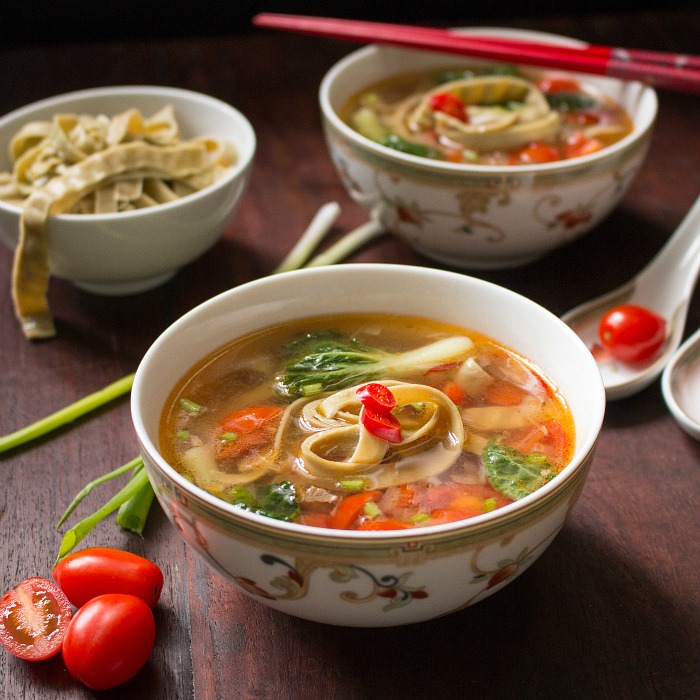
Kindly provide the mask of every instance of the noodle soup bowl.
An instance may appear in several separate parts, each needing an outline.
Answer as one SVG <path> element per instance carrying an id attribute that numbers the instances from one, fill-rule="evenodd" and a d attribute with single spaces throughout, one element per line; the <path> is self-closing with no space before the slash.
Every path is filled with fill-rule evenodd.
<path id="1" fill-rule="evenodd" d="M 621 140 L 593 154 L 577 158 L 530 165 L 491 165 L 456 163 L 417 156 L 395 150 L 363 136 L 340 117 L 349 100 L 376 83 L 403 74 L 471 65 L 484 66 L 489 62 L 439 53 L 372 44 L 348 55 L 332 67 L 323 78 L 319 93 L 323 125 L 330 156 L 348 193 L 389 230 L 422 255 L 449 266 L 464 269 L 505 269 L 527 264 L 576 239 L 599 224 L 619 202 L 642 165 L 648 149 L 657 110 L 657 98 L 654 90 L 639 83 L 601 77 L 572 75 L 620 103 L 634 121 L 633 131 Z M 545 42 L 581 44 L 573 40 L 537 32 L 479 28 L 471 31 Z"/>
<path id="2" fill-rule="evenodd" d="M 244 284 L 209 300 L 180 318 L 155 341 L 138 366 L 132 392 L 132 417 L 144 461 L 160 504 L 189 547 L 234 587 L 260 603 L 301 618 L 344 626 L 395 626 L 427 620 L 466 608 L 503 589 L 535 562 L 561 530 L 584 486 L 604 415 L 605 397 L 600 374 L 590 353 L 572 330 L 544 308 L 509 290 L 463 274 L 411 266 L 376 264 L 351 264 L 289 272 Z M 528 496 L 493 511 L 460 522 L 385 532 L 334 530 L 275 520 L 231 505 L 194 485 L 171 466 L 161 454 L 159 426 L 171 390 L 200 360 L 232 340 L 281 322 L 319 315 L 377 311 L 444 321 L 488 334 L 525 355 L 550 377 L 569 404 L 575 422 L 576 444 L 572 460 L 557 476 Z"/>
<path id="3" fill-rule="evenodd" d="M 50 274 L 69 280 L 85 291 L 107 295 L 121 295 L 142 292 L 164 283 L 180 269 L 203 254 L 218 240 L 233 217 L 248 183 L 256 147 L 255 133 L 247 118 L 233 107 L 215 98 L 187 90 L 155 86 L 118 86 L 84 90 L 51 97 L 16 110 L 0 118 L 0 172 L 12 170 L 8 146 L 13 136 L 27 123 L 39 120 L 51 121 L 56 114 L 80 114 L 113 116 L 132 108 L 138 109 L 146 119 L 169 104 L 173 107 L 182 140 L 210 134 L 234 145 L 238 160 L 223 177 L 207 187 L 179 199 L 140 209 L 104 214 L 56 214 L 48 217 L 46 228 Z M 22 209 L 18 206 L 0 200 L 0 240 L 13 250 L 17 244 Z"/>

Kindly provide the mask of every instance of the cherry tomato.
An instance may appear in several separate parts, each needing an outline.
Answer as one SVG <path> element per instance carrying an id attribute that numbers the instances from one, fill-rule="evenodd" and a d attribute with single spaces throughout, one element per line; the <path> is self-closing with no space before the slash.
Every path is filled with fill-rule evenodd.
<path id="1" fill-rule="evenodd" d="M 640 306 L 627 304 L 613 308 L 604 315 L 599 325 L 599 336 L 602 343 L 611 353 L 615 357 L 624 362 L 635 362 L 647 359 L 656 354 L 664 342 L 666 334 L 666 320 L 649 309 Z"/>
<path id="2" fill-rule="evenodd" d="M 513 165 L 522 165 L 551 162 L 561 160 L 561 155 L 556 147 L 543 142 L 534 142 L 510 156 L 509 161 Z"/>
<path id="3" fill-rule="evenodd" d="M 366 407 L 363 407 L 360 414 L 360 419 L 363 426 L 374 436 L 392 443 L 400 443 L 402 438 L 402 432 L 401 425 L 397 418 L 391 413 L 379 413 L 372 411 Z"/>
<path id="4" fill-rule="evenodd" d="M 102 595 L 88 601 L 74 616 L 66 631 L 63 643 L 63 659 L 68 670 L 72 676 L 93 690 L 112 688 L 129 680 L 145 665 L 151 653 L 155 640 L 155 622 L 150 608 L 137 596 L 116 593 Z"/>
<path id="5" fill-rule="evenodd" d="M 69 600 L 55 584 L 41 577 L 33 577 L 27 579 L 5 594 L 0 602 L 0 642 L 10 652 L 23 660 L 38 661 L 52 657 L 60 651 L 66 629 L 72 617 L 72 610 Z"/>
<path id="6" fill-rule="evenodd" d="M 429 101 L 429 105 L 432 110 L 442 112 L 462 121 L 467 122 L 467 115 L 464 104 L 461 100 L 451 93 L 438 93 L 431 96 Z"/>
<path id="7" fill-rule="evenodd" d="M 356 393 L 362 405 L 374 412 L 382 414 L 389 413 L 396 407 L 396 400 L 393 394 L 389 388 L 379 383 L 370 383 L 357 388 Z"/>
<path id="8" fill-rule="evenodd" d="M 128 593 L 139 597 L 152 609 L 159 600 L 163 584 L 163 574 L 159 567 L 149 560 L 130 552 L 104 547 L 94 547 L 78 551 L 64 558 L 53 570 L 53 578 L 74 606 L 80 608 L 90 599 L 106 593 Z"/>

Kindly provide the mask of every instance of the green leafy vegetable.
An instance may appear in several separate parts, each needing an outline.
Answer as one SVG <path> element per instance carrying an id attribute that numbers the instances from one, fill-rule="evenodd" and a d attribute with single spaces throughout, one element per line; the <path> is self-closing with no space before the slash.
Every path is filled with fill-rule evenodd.
<path id="1" fill-rule="evenodd" d="M 326 391 L 334 391 L 359 383 L 387 376 L 398 378 L 411 375 L 437 366 L 464 358 L 474 344 L 466 336 L 451 336 L 419 348 L 401 353 L 393 353 L 369 347 L 346 335 L 331 331 L 309 332 L 284 346 L 285 358 L 285 369 L 282 375 L 278 376 L 275 389 L 278 394 L 288 397 L 308 396 Z"/>
<path id="2" fill-rule="evenodd" d="M 552 479 L 555 474 L 553 467 L 544 455 L 537 453 L 525 455 L 515 449 L 490 441 L 485 448 L 482 455 L 489 481 L 494 488 L 513 500 L 518 500 L 528 495 Z"/>
<path id="3" fill-rule="evenodd" d="M 410 141 L 396 134 L 392 133 L 381 139 L 376 139 L 380 144 L 392 149 L 411 155 L 435 159 L 442 159 L 442 154 L 439 150 L 421 143 Z"/>
<path id="4" fill-rule="evenodd" d="M 560 111 L 574 111 L 584 109 L 588 109 L 596 105 L 596 101 L 592 98 L 585 95 L 563 92 L 546 93 L 545 96 L 551 108 Z"/>
<path id="5" fill-rule="evenodd" d="M 300 506 L 297 496 L 295 487 L 289 480 L 278 483 L 257 485 L 248 488 L 239 486 L 229 492 L 226 496 L 227 500 L 234 505 L 259 514 L 276 519 L 289 522 L 294 521 L 300 513 Z"/>
<path id="6" fill-rule="evenodd" d="M 133 383 L 134 374 L 130 374 L 103 388 L 86 396 L 79 400 L 22 429 L 0 437 L 0 453 L 16 448 L 40 437 L 78 419 L 130 391 Z"/>

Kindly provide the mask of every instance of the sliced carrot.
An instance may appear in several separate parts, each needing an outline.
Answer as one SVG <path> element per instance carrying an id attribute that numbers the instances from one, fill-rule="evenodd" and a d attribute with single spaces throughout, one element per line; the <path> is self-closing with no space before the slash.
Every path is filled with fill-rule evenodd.
<path id="1" fill-rule="evenodd" d="M 577 131 L 568 139 L 563 149 L 564 154 L 566 158 L 572 158 L 584 156 L 598 151 L 603 148 L 602 142 L 597 139 L 588 138 L 582 131 Z"/>
<path id="2" fill-rule="evenodd" d="M 486 390 L 486 394 L 487 402 L 501 406 L 514 406 L 520 404 L 527 395 L 525 390 L 513 384 L 505 382 L 493 382 Z"/>
<path id="3" fill-rule="evenodd" d="M 455 381 L 448 381 L 443 385 L 442 390 L 446 395 L 455 405 L 460 406 L 464 403 L 466 397 L 466 393 L 462 387 Z"/>
<path id="4" fill-rule="evenodd" d="M 396 530 L 407 529 L 409 526 L 394 518 L 384 518 L 386 519 L 366 521 L 355 529 L 365 531 L 377 531 Z"/>
<path id="5" fill-rule="evenodd" d="M 373 501 L 377 501 L 381 496 L 381 491 L 367 491 L 350 495 L 344 498 L 335 508 L 331 515 L 329 523 L 329 527 L 337 529 L 348 529 L 353 523 L 368 502 Z"/>
<path id="6" fill-rule="evenodd" d="M 307 513 L 302 516 L 298 522 L 302 524 L 317 527 L 330 527 L 330 515 L 325 513 Z"/>
<path id="7" fill-rule="evenodd" d="M 250 432 L 258 427 L 265 422 L 280 415 L 284 409 L 278 405 L 266 404 L 246 407 L 235 411 L 223 419 L 219 424 L 223 432 L 244 433 Z"/>

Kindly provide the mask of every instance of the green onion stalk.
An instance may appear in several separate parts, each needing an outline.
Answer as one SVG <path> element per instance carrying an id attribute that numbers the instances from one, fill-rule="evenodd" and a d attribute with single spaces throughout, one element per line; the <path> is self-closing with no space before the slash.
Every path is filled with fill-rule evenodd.
<path id="1" fill-rule="evenodd" d="M 117 510 L 116 523 L 125 529 L 141 536 L 144 530 L 148 514 L 154 499 L 154 492 L 141 457 L 136 458 L 88 483 L 73 499 L 56 526 L 57 531 L 94 488 L 131 472 L 130 480 L 102 506 L 66 531 L 59 546 L 57 562 L 66 556 L 103 520 Z M 312 257 L 314 251 L 331 229 L 340 212 L 339 204 L 332 202 L 321 207 L 291 251 L 274 270 L 273 274 L 309 267 L 314 267 L 338 263 L 383 233 L 383 228 L 374 214 L 367 223 L 346 234 L 320 254 Z M 132 373 L 28 426 L 0 437 L 0 454 L 19 448 L 82 418 L 131 391 L 134 377 Z"/>

